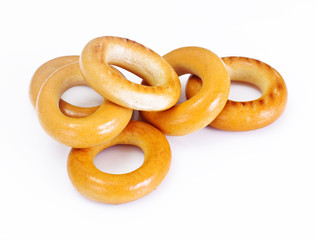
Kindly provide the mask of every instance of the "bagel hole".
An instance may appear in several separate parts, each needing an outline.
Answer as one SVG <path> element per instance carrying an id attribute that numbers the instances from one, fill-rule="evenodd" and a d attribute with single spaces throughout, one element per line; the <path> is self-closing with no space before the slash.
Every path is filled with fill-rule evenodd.
<path id="1" fill-rule="evenodd" d="M 104 150 L 97 154 L 94 160 L 94 164 L 96 168 L 103 172 L 111 174 L 123 174 L 131 172 L 141 167 L 144 161 L 144 155 L 143 151 L 139 147 L 131 145 L 115 145 Z"/>
<path id="2" fill-rule="evenodd" d="M 228 99 L 233 101 L 237 101 L 241 102 L 250 101 L 260 98 L 262 95 L 262 93 L 260 89 L 255 85 L 249 83 L 237 81 L 232 81 L 230 86 L 230 90 Z"/>
<path id="3" fill-rule="evenodd" d="M 116 66 L 112 65 L 110 66 L 114 67 L 123 74 L 125 78 L 131 82 L 138 84 L 141 84 L 142 80 L 143 79 L 139 77 L 135 74 L 123 68 Z"/>
<path id="4" fill-rule="evenodd" d="M 185 91 L 185 87 L 189 77 L 192 74 L 185 74 L 180 76 L 179 75 L 179 79 L 181 84 L 181 95 L 176 105 L 178 105 L 186 101 L 187 101 Z"/>
<path id="5" fill-rule="evenodd" d="M 73 105 L 81 107 L 92 107 L 101 105 L 103 101 L 103 97 L 90 87 L 88 86 L 74 86 L 63 93 L 61 97 L 63 100 Z"/>

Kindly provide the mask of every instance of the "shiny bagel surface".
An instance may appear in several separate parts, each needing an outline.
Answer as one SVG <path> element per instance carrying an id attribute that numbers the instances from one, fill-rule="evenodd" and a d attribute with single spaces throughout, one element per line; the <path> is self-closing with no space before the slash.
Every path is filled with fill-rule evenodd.
<path id="1" fill-rule="evenodd" d="M 181 92 L 180 82 L 177 75 L 169 64 L 163 58 L 153 51 L 146 47 L 134 41 L 128 39 L 116 37 L 102 37 L 91 40 L 85 47 L 80 57 L 80 68 L 85 79 L 89 84 L 93 88 L 101 95 L 107 99 L 119 105 L 138 110 L 149 111 L 155 111 L 167 109 L 173 106 L 179 99 Z M 111 64 L 125 69 L 133 73 L 146 81 L 150 86 L 143 85 L 134 83 L 121 76 L 111 68 Z"/>
<path id="2" fill-rule="evenodd" d="M 228 100 L 225 107 L 215 120 L 209 124 L 211 126 L 222 130 L 235 131 L 243 131 L 252 130 L 264 127 L 272 123 L 281 115 L 285 108 L 287 100 L 287 89 L 284 81 L 281 75 L 272 67 L 258 60 L 244 57 L 224 57 L 223 60 L 230 75 L 231 81 L 239 81 L 249 83 L 259 87 L 262 93 L 261 97 L 255 100 L 242 102 Z M 186 87 L 186 95 L 188 99 L 198 93 L 201 86 L 201 82 L 197 76 L 190 76 L 189 80 Z"/>
<path id="3" fill-rule="evenodd" d="M 132 115 L 132 110 L 114 104 L 105 99 L 102 105 L 92 114 L 86 117 L 80 118 L 72 118 L 67 116 L 62 113 L 59 107 L 59 101 L 63 92 L 74 86 L 85 85 L 86 83 L 81 74 L 78 63 L 73 63 L 63 67 L 54 72 L 45 82 L 42 87 L 37 100 L 37 104 L 36 108 L 41 125 L 48 134 L 58 141 L 69 146 L 79 148 L 85 148 L 101 144 L 119 134 L 128 123 Z"/>
<path id="4" fill-rule="evenodd" d="M 169 109 L 164 111 L 148 112 L 141 112 L 142 117 L 148 122 L 154 125 L 164 133 L 170 135 L 185 135 L 198 130 L 206 126 L 218 115 L 225 105 L 228 97 L 230 84 L 230 79 L 224 64 L 220 58 L 208 49 L 197 47 L 183 47 L 175 50 L 165 55 L 164 57 L 169 64 L 173 67 L 179 76 L 189 73 L 197 75 L 202 79 L 203 85 L 200 91 L 192 98 Z"/>
<path id="5" fill-rule="evenodd" d="M 104 144 L 85 149 L 72 149 L 68 157 L 68 172 L 71 182 L 80 193 L 88 198 L 99 202 L 117 204 L 132 201 L 142 197 L 153 191 L 161 182 L 167 174 L 171 163 L 171 152 L 169 144 L 164 135 L 157 129 L 143 122 L 137 121 L 131 121 L 123 131 L 116 137 Z M 125 144 L 138 146 L 144 151 L 144 162 L 139 168 L 131 172 L 123 174 L 111 174 L 103 172 L 96 168 L 93 162 L 96 155 L 103 150 L 114 145 Z"/>

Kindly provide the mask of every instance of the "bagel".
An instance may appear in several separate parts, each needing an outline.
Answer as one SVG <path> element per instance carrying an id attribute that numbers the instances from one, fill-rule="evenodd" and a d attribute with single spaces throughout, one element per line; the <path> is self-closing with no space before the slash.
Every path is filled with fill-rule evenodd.
<path id="1" fill-rule="evenodd" d="M 118 204 L 133 201 L 146 195 L 155 189 L 161 182 L 167 174 L 171 161 L 171 152 L 169 144 L 165 136 L 160 131 L 146 123 L 138 121 L 131 121 L 123 131 L 118 136 L 107 142 L 101 145 L 85 149 L 72 149 L 69 154 L 67 166 L 70 179 L 75 188 L 84 196 L 95 201 L 113 204 Z M 135 145 L 141 148 L 144 153 L 144 162 L 139 168 L 131 172 L 124 174 L 111 174 L 103 172 L 97 169 L 93 162 L 96 155 L 103 150 L 116 144 L 122 144 Z"/>
<path id="2" fill-rule="evenodd" d="M 41 65 L 36 71 L 33 75 L 31 81 L 29 89 L 29 96 L 32 104 L 35 109 L 38 94 L 42 86 L 49 76 L 57 70 L 62 67 L 69 64 L 79 62 L 79 56 L 61 56 L 63 57 L 58 57 L 51 60 Z M 79 107 L 68 103 L 62 99 L 60 99 L 59 104 L 60 109 L 62 113 L 69 117 L 78 118 L 85 117 L 90 115 L 98 109 L 98 106 L 94 107 Z M 86 85 L 88 84 L 83 84 Z"/>
<path id="3" fill-rule="evenodd" d="M 48 61 L 40 66 L 35 72 L 32 77 L 29 89 L 29 96 L 32 104 L 34 108 L 36 107 L 36 103 L 38 95 L 39 92 L 43 84 L 51 74 L 60 68 L 68 64 L 74 63 L 79 61 L 79 56 L 64 56 L 62 57 L 58 57 Z"/>
<path id="4" fill-rule="evenodd" d="M 83 75 L 88 84 L 93 88 L 101 95 L 107 99 L 119 105 L 132 109 L 148 111 L 155 111 L 167 109 L 173 106 L 179 99 L 181 92 L 180 82 L 177 75 L 172 68 L 161 56 L 144 46 L 128 39 L 116 37 L 100 37 L 90 41 L 84 48 L 80 57 L 80 67 Z M 147 86 L 130 82 L 124 77 L 118 74 L 111 68 L 111 64 L 127 70 L 135 74 L 146 81 L 151 86 Z"/>
<path id="5" fill-rule="evenodd" d="M 201 90 L 192 98 L 167 110 L 158 112 L 159 111 L 148 112 L 142 110 L 141 115 L 147 123 L 148 122 L 155 126 L 164 133 L 170 135 L 175 135 L 179 136 L 188 134 L 198 130 L 206 126 L 218 115 L 225 105 L 228 98 L 230 83 L 230 79 L 224 64 L 220 58 L 212 52 L 204 48 L 196 47 L 184 47 L 175 50 L 165 55 L 164 58 L 175 70 L 179 76 L 184 74 L 191 73 L 197 75 L 202 79 L 203 83 Z"/>
<path id="6" fill-rule="evenodd" d="M 63 92 L 74 86 L 85 85 L 86 83 L 81 74 L 78 63 L 73 63 L 60 68 L 51 75 L 49 77 L 42 86 L 37 99 L 37 103 L 36 107 L 39 120 L 41 125 L 48 134 L 58 141 L 71 147 L 80 148 L 85 148 L 101 144 L 118 135 L 123 130 L 130 120 L 132 115 L 133 110 L 119 106 L 105 99 L 102 105 L 92 114 L 87 117 L 81 118 L 72 118 L 64 115 L 59 108 L 59 101 Z"/>
<path id="7" fill-rule="evenodd" d="M 228 100 L 224 108 L 214 121 L 210 123 L 210 126 L 223 130 L 234 131 L 244 131 L 258 129 L 266 126 L 272 123 L 281 115 L 285 108 L 287 100 L 287 88 L 281 75 L 273 68 L 267 64 L 258 60 L 244 57 L 224 57 L 223 60 L 229 73 L 230 77 L 232 81 L 239 81 L 249 83 L 259 87 L 262 93 L 261 97 L 255 100 L 243 102 Z M 198 76 L 190 76 L 186 86 L 186 95 L 189 100 L 197 94 L 202 85 L 202 83 Z"/>

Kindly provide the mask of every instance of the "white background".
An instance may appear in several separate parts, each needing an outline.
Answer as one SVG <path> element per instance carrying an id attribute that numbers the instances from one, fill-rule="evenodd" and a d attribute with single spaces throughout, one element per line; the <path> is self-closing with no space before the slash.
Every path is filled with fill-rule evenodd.
<path id="1" fill-rule="evenodd" d="M 0 66 L 1 74 L 0 101 L 1 111 L 0 138 L 1 142 L 0 173 L 0 239 L 181 239 L 185 237 L 191 239 L 316 239 L 316 201 L 315 112 L 315 50 L 316 4 L 315 0 L 285 1 L 271 0 L 259 1 L 200 1 L 163 1 L 92 1 L 39 1 L 29 0 L 25 1 L 2 1 L 0 5 Z M 93 38 L 107 35 L 126 37 L 141 43 L 162 55 L 179 47 L 195 45 L 208 48 L 220 56 L 245 56 L 262 60 L 277 69 L 285 79 L 289 94 L 286 111 L 274 124 L 259 130 L 244 132 L 228 132 L 216 130 L 209 127 L 183 137 L 168 137 L 173 155 L 170 171 L 162 183 L 154 192 L 139 200 L 121 205 L 108 205 L 93 202 L 81 196 L 72 186 L 67 175 L 66 162 L 70 148 L 57 143 L 43 131 L 28 97 L 29 84 L 33 73 L 42 63 L 59 56 L 79 54 L 86 43 Z M 112 158 L 127 157 L 131 162 L 121 160 L 99 163 L 112 168 L 124 169 L 125 164 L 140 164 L 143 154 L 135 148 L 116 147 L 103 155 Z M 235 97 L 251 91 L 235 88 Z"/>

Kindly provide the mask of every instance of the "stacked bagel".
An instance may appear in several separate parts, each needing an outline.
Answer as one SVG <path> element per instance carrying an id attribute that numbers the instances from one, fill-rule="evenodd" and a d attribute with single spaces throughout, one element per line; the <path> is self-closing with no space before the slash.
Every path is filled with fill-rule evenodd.
<path id="1" fill-rule="evenodd" d="M 68 157 L 68 172 L 70 179 L 77 190 L 85 196 L 99 202 L 118 204 L 135 200 L 153 191 L 161 182 L 169 170 L 171 159 L 171 152 L 169 144 L 164 134 L 180 136 L 194 132 L 209 125 L 223 130 L 236 131 L 243 131 L 256 129 L 266 126 L 276 120 L 284 110 L 287 99 L 287 90 L 284 80 L 278 72 L 268 65 L 257 60 L 243 57 L 230 57 L 220 58 L 208 49 L 197 47 L 185 47 L 174 50 L 162 57 L 150 49 L 134 41 L 124 38 L 107 36 L 94 39 L 87 43 L 80 56 L 66 56 L 53 59 L 40 66 L 33 76 L 30 87 L 30 99 L 36 110 L 41 125 L 48 134 L 58 141 L 72 148 Z M 97 169 L 93 163 L 95 156 L 104 149 L 117 144 L 129 144 L 138 146 L 143 150 L 145 158 L 142 166 L 134 171 L 126 174 L 108 174 Z M 72 86 L 88 85 L 105 98 L 99 107 L 84 108 L 72 105 L 61 99 L 62 94 Z M 262 92 L 262 96 L 256 100 L 245 102 L 239 102 L 228 100 L 230 80 L 247 82 L 258 86 Z M 178 77 L 184 74 L 191 74 L 186 85 L 186 101 L 177 105 L 181 92 L 181 85 Z M 143 84 L 136 84 L 126 79 L 115 66 L 128 70 L 141 78 Z M 138 110 L 145 122 L 131 120 L 133 110 Z"/>

